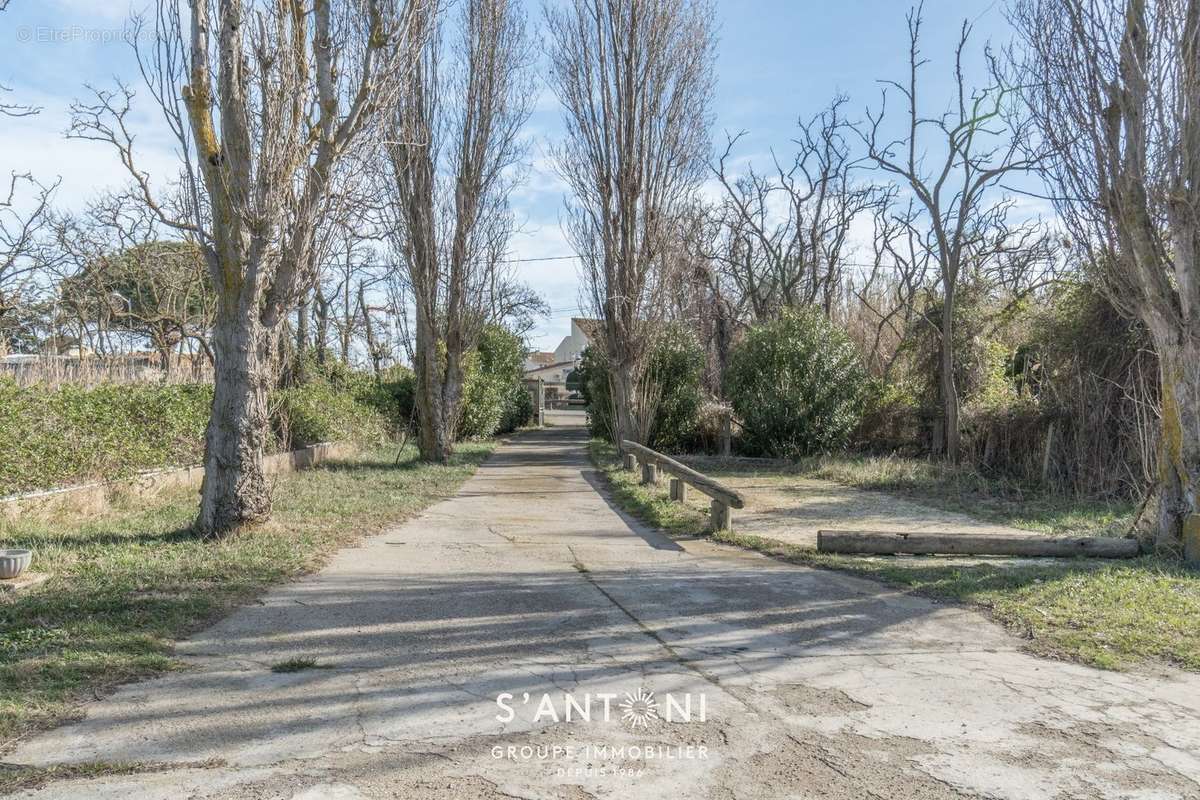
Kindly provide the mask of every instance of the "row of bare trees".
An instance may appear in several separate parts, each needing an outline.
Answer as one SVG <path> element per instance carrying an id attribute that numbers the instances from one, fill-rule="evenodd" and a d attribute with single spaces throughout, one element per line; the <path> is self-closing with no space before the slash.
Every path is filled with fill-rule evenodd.
<path id="1" fill-rule="evenodd" d="M 962 287 L 986 283 L 1012 304 L 1046 286 L 1066 264 L 1083 263 L 1117 305 L 1149 329 L 1161 364 L 1162 424 L 1157 528 L 1160 543 L 1175 544 L 1200 507 L 1200 239 L 1195 197 L 1200 179 L 1200 0 L 1013 0 L 1010 16 L 1022 40 L 1003 60 L 987 52 L 989 84 L 969 84 L 963 64 L 972 29 L 964 23 L 951 66 L 955 90 L 944 113 L 931 116 L 922 110 L 921 10 L 910 12 L 908 74 L 886 83 L 879 103 L 860 124 L 844 120 L 844 97 L 800 127 L 797 154 L 762 171 L 731 168 L 740 135 L 730 136 L 712 168 L 724 196 L 717 203 L 700 202 L 712 77 L 712 6 L 704 0 L 574 0 L 548 13 L 552 84 L 562 102 L 567 133 L 554 155 L 571 192 L 567 231 L 582 260 L 585 301 L 602 323 L 599 345 L 611 369 L 611 399 L 619 439 L 643 439 L 652 422 L 655 390 L 646 372 L 647 354 L 663 316 L 673 313 L 691 320 L 709 341 L 718 371 L 740 326 L 770 317 L 784 306 L 815 305 L 834 317 L 853 301 L 858 319 L 869 317 L 872 365 L 886 374 L 890 364 L 882 342 L 897 343 L 911 325 L 929 326 L 940 340 L 937 370 L 945 455 L 956 462 L 961 450 L 955 351 L 955 310 Z M 1020 212 L 1011 186 L 1045 177 L 1059 216 L 1052 224 Z M 870 218 L 874 236 L 869 254 L 850 246 L 853 224 Z M 884 180 L 854 177 L 867 169 Z"/>
<path id="2" fill-rule="evenodd" d="M 55 302 L 54 326 L 76 329 L 79 339 L 123 328 L 135 329 L 164 354 L 188 338 L 204 349 L 216 366 L 213 410 L 206 437 L 205 472 L 197 529 L 212 537 L 269 517 L 272 499 L 262 468 L 267 431 L 267 392 L 280 380 L 289 351 L 304 351 L 315 341 L 319 357 L 330 341 L 343 359 L 358 336 L 377 369 L 395 344 L 380 327 L 398 330 L 417 374 L 421 456 L 448 460 L 461 410 L 466 358 L 486 323 L 504 319 L 525 330 L 545 304 L 515 280 L 507 258 L 507 240 L 515 228 L 507 197 L 522 176 L 523 128 L 533 101 L 532 41 L 520 2 L 513 0 L 321 0 L 262 4 L 233 0 L 158 0 L 150 15 L 134 20 L 141 77 L 175 139 L 179 175 L 152 178 L 139 167 L 131 118 L 133 88 L 97 89 L 89 101 L 75 103 L 69 136 L 108 143 L 129 172 L 131 190 L 98 200 L 80 215 L 58 215 L 49 208 L 49 192 L 27 176 L 13 176 L 9 202 L 0 205 L 5 251 L 0 316 L 13 304 L 32 305 L 34 283 Z M 40 192 L 41 204 L 31 213 L 13 211 L 12 195 L 23 187 Z M 13 116 L 32 111 L 10 103 L 2 111 Z"/>
<path id="3" fill-rule="evenodd" d="M 1163 368 L 1159 538 L 1173 543 L 1200 503 L 1200 271 L 1194 194 L 1200 170 L 1199 0 L 1012 0 L 1010 16 L 1022 40 L 1002 59 L 988 55 L 987 83 L 971 84 L 964 63 L 972 33 L 964 24 L 951 64 L 954 92 L 934 116 L 922 110 L 928 63 L 920 51 L 921 11 L 909 14 L 908 74 L 889 82 L 861 122 L 848 117 L 845 97 L 800 125 L 794 154 L 742 172 L 733 166 L 740 135 L 727 136 L 724 150 L 709 162 L 715 38 L 712 0 L 565 0 L 546 8 L 548 80 L 562 105 L 566 136 L 552 149 L 556 167 L 570 189 L 565 228 L 582 262 L 583 301 L 599 321 L 597 343 L 609 365 L 618 437 L 643 440 L 652 424 L 658 390 L 646 364 L 657 332 L 668 315 L 685 316 L 709 339 L 716 380 L 739 329 L 796 305 L 810 305 L 860 331 L 872 369 L 885 377 L 907 332 L 922 326 L 940 341 L 936 369 L 946 457 L 961 455 L 954 316 L 962 288 L 984 283 L 1011 303 L 1040 290 L 1064 264 L 1082 259 L 1122 309 L 1148 326 Z M 199 528 L 214 535 L 268 515 L 271 501 L 262 472 L 266 393 L 291 328 L 304 347 L 313 309 L 320 328 L 334 323 L 344 354 L 351 330 L 359 328 L 377 358 L 371 296 L 384 296 L 396 318 L 418 378 L 422 457 L 448 459 L 461 407 L 466 357 L 486 320 L 511 313 L 526 320 L 539 303 L 510 276 L 504 255 L 515 223 L 507 203 L 526 152 L 522 133 L 534 96 L 532 35 L 517 0 L 464 0 L 452 9 L 437 0 L 320 0 L 262 5 L 236 0 L 158 0 L 150 50 L 138 53 L 144 79 L 177 140 L 181 174 L 167 186 L 154 186 L 136 164 L 128 117 L 132 91 L 122 87 L 77 105 L 71 135 L 109 142 L 120 155 L 144 210 L 202 256 L 212 300 L 206 340 L 218 368 Z M 18 174 L 1 209 L 4 253 L 21 253 L 38 235 L 49 190 Z M 1058 212 L 1052 226 L 1021 211 L 1010 187 L 1045 176 Z M 30 260 L 6 255 L 0 262 L 0 316 L 9 312 Z M 354 249 L 370 238 L 387 243 L 394 265 L 374 265 Z M 18 187 L 42 197 L 42 209 L 21 217 L 11 209 Z M 80 314 L 130 314 L 93 301 Z M 10 103 L 0 108 L 8 116 L 32 111 Z M 162 340 L 193 335 L 179 325 Z M 719 199 L 702 199 L 706 179 Z"/>
<path id="4" fill-rule="evenodd" d="M 994 83 L 975 89 L 967 81 L 962 61 L 972 30 L 964 24 L 953 61 L 956 95 L 943 115 L 926 117 L 917 102 L 922 69 L 919 10 L 909 14 L 909 71 L 903 80 L 889 82 L 878 107 L 860 124 L 846 119 L 847 97 L 837 97 L 825 111 L 800 123 L 794 156 L 774 159 L 767 170 L 734 168 L 734 152 L 743 134 L 730 135 L 711 169 L 723 197 L 714 204 L 697 200 L 697 189 L 708 174 L 708 101 L 712 88 L 712 6 L 700 0 L 580 0 L 548 15 L 551 40 L 551 81 L 563 105 L 568 136 L 556 152 L 558 168 L 573 192 L 567 228 L 584 265 L 585 302 L 603 323 L 602 349 L 612 372 L 613 405 L 620 438 L 642 440 L 650 426 L 655 391 L 644 370 L 655 332 L 671 309 L 696 323 L 711 338 L 719 371 L 739 327 L 771 319 L 785 307 L 818 306 L 830 317 L 844 316 L 848 298 L 855 300 L 873 317 L 873 356 L 887 362 L 881 340 L 902 338 L 901 327 L 920 319 L 941 337 L 940 391 L 947 458 L 959 459 L 959 398 L 954 377 L 954 318 L 959 282 L 985 274 L 1017 295 L 1035 290 L 1056 259 L 1049 231 L 1038 219 L 1017 219 L 1013 201 L 998 189 L 1008 177 L 1036 169 L 1042 158 L 1017 94 L 993 68 Z M 872 258 L 866 263 L 854 227 L 867 219 L 874 227 Z M 915 310 L 935 295 L 940 309 L 935 319 Z"/>

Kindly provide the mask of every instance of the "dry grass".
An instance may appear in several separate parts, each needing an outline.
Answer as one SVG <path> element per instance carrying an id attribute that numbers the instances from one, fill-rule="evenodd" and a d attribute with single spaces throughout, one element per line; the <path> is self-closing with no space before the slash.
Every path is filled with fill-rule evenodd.
<path id="1" fill-rule="evenodd" d="M 174 357 L 170 371 L 165 371 L 160 367 L 157 354 L 127 354 L 109 357 L 89 356 L 82 358 L 46 355 L 0 364 L 0 378 L 11 378 L 19 386 L 39 386 L 58 388 L 65 385 L 91 387 L 108 384 L 211 383 L 213 379 L 213 367 L 202 354 L 194 357 Z"/>

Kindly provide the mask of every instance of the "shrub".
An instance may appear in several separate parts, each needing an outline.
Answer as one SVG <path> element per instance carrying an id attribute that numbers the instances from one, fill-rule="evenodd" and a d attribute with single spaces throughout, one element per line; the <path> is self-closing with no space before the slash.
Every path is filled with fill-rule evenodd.
<path id="1" fill-rule="evenodd" d="M 203 461 L 205 429 L 211 412 L 212 386 L 206 385 L 106 384 L 91 388 L 68 384 L 55 388 L 39 386 L 20 387 L 10 379 L 0 380 L 0 496 L 102 480 L 117 480 L 142 471 L 196 465 Z M 275 440 L 267 445 L 272 449 L 287 449 L 330 440 L 350 440 L 366 443 L 382 441 L 397 426 L 399 394 L 369 375 L 335 367 L 328 373 L 316 374 L 310 382 L 273 393 L 269 402 Z"/>
<path id="2" fill-rule="evenodd" d="M 754 328 L 733 350 L 725 378 L 727 395 L 744 426 L 744 443 L 750 450 L 777 457 L 795 458 L 842 449 L 861 418 L 868 380 L 855 347 L 846 333 L 832 324 L 816 309 L 785 310 L 776 321 Z"/>
<path id="3" fill-rule="evenodd" d="M 285 443 L 288 448 L 297 448 L 328 441 L 347 440 L 363 443 L 380 443 L 388 437 L 388 420 L 381 411 L 361 402 L 351 393 L 339 390 L 330 383 L 318 380 L 299 386 L 291 387 L 278 391 L 272 398 L 273 418 L 279 441 Z"/>
<path id="4" fill-rule="evenodd" d="M 656 388 L 659 398 L 649 438 L 649 447 L 661 450 L 681 450 L 693 439 L 696 430 L 698 414 L 702 401 L 700 386 L 704 367 L 704 354 L 694 334 L 682 327 L 673 325 L 666 328 L 656 343 L 651 355 L 647 378 Z"/>
<path id="5" fill-rule="evenodd" d="M 533 422 L 535 411 L 532 395 L 522 382 L 511 388 L 497 433 L 508 433 L 519 429 Z"/>
<path id="6" fill-rule="evenodd" d="M 589 345 L 582 353 L 580 364 L 573 372 L 586 405 L 589 432 L 592 437 L 612 442 L 615 437 L 615 427 L 611 402 L 607 365 L 597 346 Z"/>
<path id="7" fill-rule="evenodd" d="M 105 385 L 94 388 L 67 385 L 53 389 L 39 386 L 19 387 L 10 380 L 0 380 L 0 483 L 0 496 L 45 488 L 126 477 L 139 471 L 200 463 L 203 452 L 204 435 L 212 400 L 212 387 L 196 385 Z"/>
<path id="8" fill-rule="evenodd" d="M 416 425 L 415 373 L 407 367 L 397 365 L 384 370 L 374 392 L 369 395 L 366 401 L 386 415 L 397 431 L 410 429 Z"/>
<path id="9" fill-rule="evenodd" d="M 648 446 L 663 450 L 680 450 L 691 444 L 696 437 L 698 415 L 703 399 L 700 388 L 704 362 L 704 355 L 694 335 L 684 328 L 671 325 L 662 331 L 650 355 L 646 379 L 658 395 L 655 418 L 650 430 Z M 592 436 L 612 441 L 616 427 L 613 421 L 608 366 L 597 348 L 588 346 L 575 373 L 587 406 L 589 427 Z"/>
<path id="10" fill-rule="evenodd" d="M 467 376 L 464 388 L 464 405 L 459 427 L 459 437 L 465 439 L 490 437 L 499 432 L 508 432 L 527 422 L 532 414 L 532 402 L 528 403 L 528 411 L 522 403 L 521 395 L 526 395 L 522 382 L 525 351 L 520 338 L 499 326 L 491 325 L 484 329 L 476 351 L 468 360 Z"/>

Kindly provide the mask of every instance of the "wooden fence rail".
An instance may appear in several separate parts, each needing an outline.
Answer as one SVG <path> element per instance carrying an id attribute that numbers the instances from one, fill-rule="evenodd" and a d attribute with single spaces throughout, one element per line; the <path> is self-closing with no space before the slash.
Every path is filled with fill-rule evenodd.
<path id="1" fill-rule="evenodd" d="M 725 486 L 717 481 L 669 457 L 642 445 L 628 440 L 623 440 L 621 444 L 624 455 L 624 468 L 631 471 L 636 469 L 639 462 L 642 466 L 642 484 L 657 484 L 660 470 L 673 476 L 670 483 L 670 494 L 672 501 L 686 502 L 688 485 L 711 498 L 711 521 L 714 530 L 727 530 L 731 527 L 732 509 L 742 509 L 745 504 L 744 496 L 736 490 Z"/>

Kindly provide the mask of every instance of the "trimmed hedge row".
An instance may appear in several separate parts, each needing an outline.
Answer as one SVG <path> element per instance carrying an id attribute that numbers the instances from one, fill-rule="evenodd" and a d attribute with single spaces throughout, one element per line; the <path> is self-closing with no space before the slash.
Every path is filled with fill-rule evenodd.
<path id="1" fill-rule="evenodd" d="M 104 385 L 91 388 L 69 385 L 56 388 L 17 386 L 10 378 L 0 381 L 0 496 L 130 476 L 140 471 L 188 466 L 202 463 L 205 429 L 210 413 L 213 392 L 210 385 Z M 390 420 L 381 408 L 362 395 L 344 390 L 327 379 L 279 391 L 270 400 L 276 450 L 292 449 L 323 441 L 350 439 L 366 442 L 381 442 L 389 432 Z"/>
<path id="2" fill-rule="evenodd" d="M 102 385 L 91 389 L 73 385 L 20 387 L 10 379 L 0 379 L 0 496 L 130 476 L 140 471 L 196 465 L 202 462 L 205 430 L 212 407 L 211 385 Z M 414 422 L 414 375 L 405 367 L 393 367 L 379 378 L 332 360 L 322 365 L 312 361 L 306 368 L 307 382 L 275 391 L 269 399 L 274 450 L 294 449 L 325 441 L 352 440 L 365 444 L 380 443 Z M 521 381 L 524 350 L 519 338 L 499 327 L 489 327 L 469 360 L 461 438 L 486 438 L 520 428 L 532 419 L 532 402 Z"/>
<path id="3" fill-rule="evenodd" d="M 91 480 L 124 477 L 143 470 L 198 464 L 202 459 L 205 431 L 212 400 L 212 387 L 205 385 L 106 385 L 93 388 L 66 385 L 59 388 L 19 387 L 11 380 L 0 381 L 0 496 L 86 482 Z"/>

